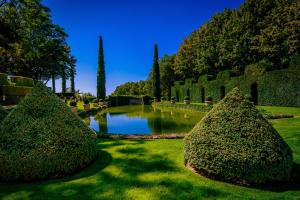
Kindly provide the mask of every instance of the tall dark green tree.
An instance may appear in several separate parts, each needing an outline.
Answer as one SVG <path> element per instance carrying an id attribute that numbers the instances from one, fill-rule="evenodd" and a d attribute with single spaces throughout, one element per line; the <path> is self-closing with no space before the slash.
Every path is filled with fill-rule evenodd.
<path id="1" fill-rule="evenodd" d="M 155 44 L 154 49 L 154 54 L 153 67 L 153 71 L 152 88 L 152 96 L 157 98 L 159 101 L 161 96 L 160 81 L 160 76 L 159 63 L 158 52 L 158 48 L 157 44 Z"/>
<path id="2" fill-rule="evenodd" d="M 97 98 L 100 99 L 105 99 L 106 95 L 105 78 L 105 69 L 104 56 L 103 47 L 102 36 L 100 36 L 99 41 L 99 46 L 98 59 L 98 63 L 97 80 Z"/>

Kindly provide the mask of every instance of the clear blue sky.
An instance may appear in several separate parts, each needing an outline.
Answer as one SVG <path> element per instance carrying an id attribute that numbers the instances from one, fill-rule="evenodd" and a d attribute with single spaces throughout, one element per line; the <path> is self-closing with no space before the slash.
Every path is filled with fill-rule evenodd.
<path id="1" fill-rule="evenodd" d="M 207 21 L 217 12 L 221 12 L 226 8 L 238 8 L 245 0 L 43 0 L 43 4 L 50 7 L 53 21 L 63 27 L 68 34 L 68 42 L 71 47 L 72 53 L 77 58 L 77 74 L 75 84 L 76 89 L 86 92 L 91 92 L 96 95 L 96 78 L 99 34 L 103 35 L 105 61 L 106 67 L 106 82 L 107 94 L 109 94 L 119 85 L 128 81 L 132 81 L 145 80 L 152 66 L 154 42 L 158 44 L 160 57 L 166 54 L 172 54 L 176 53 L 184 38 Z M 61 90 L 61 82 L 57 80 L 56 89 Z"/>

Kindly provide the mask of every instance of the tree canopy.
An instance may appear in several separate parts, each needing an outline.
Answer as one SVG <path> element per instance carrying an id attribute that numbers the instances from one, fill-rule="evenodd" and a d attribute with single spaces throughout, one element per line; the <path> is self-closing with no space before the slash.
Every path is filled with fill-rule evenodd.
<path id="1" fill-rule="evenodd" d="M 71 66 L 75 64 L 70 52 L 70 48 L 66 41 L 67 35 L 62 27 L 52 22 L 49 9 L 41 4 L 41 0 L 5 0 L 7 1 L 2 1 L 0 9 L 0 72 L 4 72 L 10 74 L 31 77 L 38 80 L 44 80 L 48 81 L 52 76 L 55 78 L 60 78 L 63 74 L 69 79 L 71 71 L 70 73 Z"/>
<path id="2" fill-rule="evenodd" d="M 245 66 L 263 60 L 268 60 L 272 62 L 271 69 L 279 69 L 287 66 L 290 56 L 299 53 L 299 38 L 300 22 L 299 7 L 295 0 L 272 0 L 274 1 L 264 0 L 259 1 L 253 0 L 247 0 L 239 9 L 233 10 L 226 9 L 225 11 L 214 15 L 211 20 L 202 26 L 185 39 L 180 47 L 175 59 L 175 75 L 177 75 L 179 80 L 183 80 L 187 78 L 194 78 L 196 81 L 201 74 L 209 74 L 214 76 L 220 71 L 228 69 L 234 69 L 243 72 Z"/>

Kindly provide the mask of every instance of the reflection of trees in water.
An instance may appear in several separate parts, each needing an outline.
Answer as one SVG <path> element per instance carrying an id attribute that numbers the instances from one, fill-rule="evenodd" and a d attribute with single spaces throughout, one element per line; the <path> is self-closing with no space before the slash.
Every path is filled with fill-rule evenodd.
<path id="1" fill-rule="evenodd" d="M 84 123 L 88 126 L 90 126 L 90 116 L 89 116 L 85 118 L 84 119 Z"/>
<path id="2" fill-rule="evenodd" d="M 161 117 L 162 119 L 161 112 L 159 109 L 153 109 L 153 117 L 148 118 L 148 125 L 151 129 L 153 134 L 161 134 L 162 132 L 162 124 Z"/>
<path id="3" fill-rule="evenodd" d="M 99 129 L 99 133 L 107 134 L 108 133 L 107 120 L 107 113 L 103 113 L 102 115 L 98 115 L 97 119 L 98 121 Z"/>
<path id="4" fill-rule="evenodd" d="M 190 131 L 198 121 L 202 118 L 202 114 L 195 114 L 183 112 L 178 112 L 171 110 L 164 110 L 156 109 L 153 111 L 154 115 L 152 117 L 148 118 L 148 125 L 150 129 L 151 129 L 153 134 L 157 134 L 180 133 L 185 133 Z"/>

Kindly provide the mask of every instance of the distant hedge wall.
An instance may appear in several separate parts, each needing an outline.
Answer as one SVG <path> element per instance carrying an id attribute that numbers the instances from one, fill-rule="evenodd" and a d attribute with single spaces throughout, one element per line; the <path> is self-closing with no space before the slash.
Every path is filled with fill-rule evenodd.
<path id="1" fill-rule="evenodd" d="M 25 96 L 27 93 L 31 92 L 32 88 L 35 84 L 33 79 L 31 78 L 24 77 L 18 76 L 14 76 L 10 77 L 10 82 L 8 79 L 8 75 L 3 73 L 0 73 L 0 103 L 3 105 L 11 105 L 19 103 Z"/>
<path id="2" fill-rule="evenodd" d="M 230 70 L 220 72 L 216 79 L 212 80 L 210 76 L 204 75 L 199 77 L 198 82 L 194 82 L 190 79 L 186 79 L 185 83 L 175 82 L 175 83 L 171 90 L 171 94 L 181 102 L 183 102 L 185 96 L 190 96 L 192 102 L 204 102 L 206 97 L 212 97 L 214 101 L 219 101 L 227 93 L 237 86 L 243 94 L 249 96 L 256 104 L 263 105 L 286 106 L 300 106 L 300 65 L 298 56 L 291 59 L 290 68 L 273 71 L 268 71 L 268 67 L 262 63 L 258 63 L 247 66 L 243 75 L 237 76 L 238 74 Z"/>
<path id="3" fill-rule="evenodd" d="M 11 85 L 3 85 L 5 86 L 1 86 L 1 93 L 0 91 L 1 96 L 1 100 L 0 100 L 3 105 L 11 105 L 19 103 L 26 95 L 26 94 L 31 92 L 32 91 L 32 87 L 15 86 Z"/>
<path id="4" fill-rule="evenodd" d="M 110 102 L 111 106 L 119 106 L 126 105 L 139 104 L 143 104 L 143 99 L 142 97 L 126 96 L 109 96 L 108 99 Z"/>
<path id="5" fill-rule="evenodd" d="M 20 76 L 14 76 L 10 77 L 10 79 L 13 84 L 14 82 L 16 86 L 20 86 L 33 87 L 34 85 L 34 80 L 31 78 L 24 77 Z"/>
<path id="6" fill-rule="evenodd" d="M 179 104 L 177 103 L 173 104 L 170 102 L 157 102 L 152 104 L 153 107 L 164 108 L 173 108 L 181 110 L 190 110 L 202 112 L 207 112 L 212 109 L 212 106 L 201 105 L 197 105 L 189 104 L 190 105 L 183 104 Z"/>

